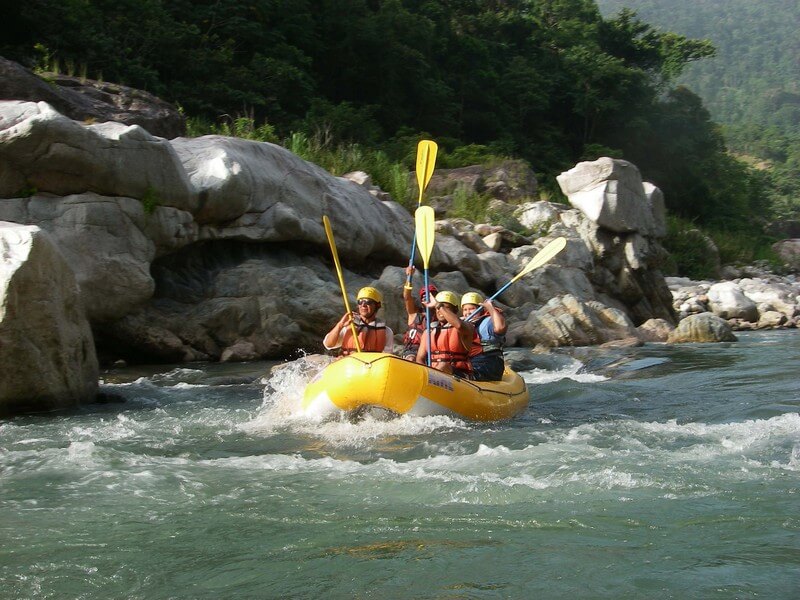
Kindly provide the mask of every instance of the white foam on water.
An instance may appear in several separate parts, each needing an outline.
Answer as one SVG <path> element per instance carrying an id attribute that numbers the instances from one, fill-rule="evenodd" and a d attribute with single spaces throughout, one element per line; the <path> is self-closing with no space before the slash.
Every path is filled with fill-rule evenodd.
<path id="1" fill-rule="evenodd" d="M 274 371 L 271 377 L 265 380 L 264 400 L 260 409 L 254 418 L 238 427 L 248 433 L 268 436 L 288 432 L 320 438 L 331 445 L 362 448 L 381 438 L 400 435 L 408 436 L 429 434 L 435 431 L 459 429 L 467 429 L 468 425 L 461 420 L 445 416 L 415 417 L 405 415 L 396 418 L 382 419 L 368 415 L 357 422 L 351 422 L 342 416 L 340 420 L 323 421 L 303 415 L 301 411 L 304 390 L 307 384 L 329 364 L 331 360 L 321 360 L 318 356 L 302 358 L 282 366 Z"/>
<path id="2" fill-rule="evenodd" d="M 565 379 L 569 379 L 581 383 L 595 383 L 609 380 L 604 376 L 590 373 L 580 372 L 584 365 L 581 361 L 572 358 L 572 362 L 557 370 L 535 369 L 527 371 L 521 371 L 519 374 L 527 384 L 544 384 L 551 383 Z"/>
<path id="3" fill-rule="evenodd" d="M 478 502 L 493 490 L 573 488 L 578 493 L 591 490 L 662 490 L 665 498 L 704 495 L 723 489 L 732 481 L 763 479 L 765 470 L 797 471 L 800 464 L 800 415 L 792 413 L 761 420 L 716 424 L 664 422 L 608 421 L 548 432 L 543 443 L 516 449 L 481 444 L 472 453 L 463 453 L 463 444 L 452 444 L 435 448 L 436 454 L 411 461 L 398 461 L 384 458 L 368 463 L 330 458 L 308 459 L 298 456 L 276 456 L 226 460 L 244 461 L 252 468 L 285 469 L 318 472 L 332 478 L 345 474 L 383 482 L 419 482 L 456 487 L 448 496 L 452 501 Z M 391 430 L 391 423 L 331 424 L 327 434 L 315 434 L 342 444 L 368 443 L 383 435 L 434 431 L 454 424 L 444 422 L 420 423 L 409 420 L 398 429 Z"/>

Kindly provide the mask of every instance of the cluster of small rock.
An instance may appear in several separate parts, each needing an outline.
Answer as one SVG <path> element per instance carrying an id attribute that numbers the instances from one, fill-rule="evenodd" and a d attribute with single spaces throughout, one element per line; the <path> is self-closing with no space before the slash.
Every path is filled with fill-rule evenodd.
<path id="1" fill-rule="evenodd" d="M 720 281 L 693 281 L 687 278 L 670 277 L 665 278 L 673 297 L 673 305 L 680 319 L 694 314 L 711 313 L 727 321 L 733 330 L 796 328 L 800 322 L 800 282 L 795 274 L 777 275 L 758 265 L 738 269 L 727 267 L 722 272 L 731 279 Z"/>

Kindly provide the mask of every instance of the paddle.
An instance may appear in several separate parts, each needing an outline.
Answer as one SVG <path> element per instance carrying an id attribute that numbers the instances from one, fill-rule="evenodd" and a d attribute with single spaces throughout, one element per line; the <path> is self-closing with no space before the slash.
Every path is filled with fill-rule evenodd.
<path id="1" fill-rule="evenodd" d="M 351 321 L 350 323 L 357 352 L 361 352 L 360 345 L 356 328 L 352 318 L 352 312 L 349 304 L 342 272 L 330 222 L 327 215 L 323 215 L 323 223 L 331 250 L 344 302 L 347 314 L 351 315 Z"/>
<path id="2" fill-rule="evenodd" d="M 420 253 L 423 261 L 426 310 L 427 360 L 427 365 L 431 367 L 431 342 L 430 319 L 430 308 L 426 305 L 429 300 L 428 281 L 428 266 L 434 243 L 435 232 L 434 223 L 435 218 L 433 209 L 429 206 L 419 207 L 415 212 L 415 219 L 416 229 L 415 236 L 419 241 Z"/>
<path id="3" fill-rule="evenodd" d="M 417 153 L 416 170 L 416 174 L 419 190 L 418 208 L 421 207 L 423 199 L 423 193 L 431 178 L 434 170 L 438 147 L 436 143 L 430 140 L 421 140 L 418 144 Z M 415 231 L 409 262 L 409 267 L 413 266 L 418 235 Z M 411 286 L 411 274 L 407 279 L 406 286 Z"/>
<path id="4" fill-rule="evenodd" d="M 494 294 L 488 300 L 493 300 L 515 282 L 533 270 L 547 263 L 566 247 L 567 240 L 563 237 L 559 237 L 549 243 L 533 257 L 525 267 L 516 276 L 503 286 Z M 466 319 L 468 321 L 479 314 L 483 310 L 483 306 L 479 306 L 476 310 L 471 313 Z"/>

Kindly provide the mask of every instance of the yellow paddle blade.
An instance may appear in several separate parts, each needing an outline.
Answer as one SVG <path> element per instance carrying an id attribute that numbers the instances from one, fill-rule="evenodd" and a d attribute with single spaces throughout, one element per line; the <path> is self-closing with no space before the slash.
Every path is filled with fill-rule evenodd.
<path id="1" fill-rule="evenodd" d="M 566 247 L 567 240 L 563 237 L 559 237 L 549 243 L 541 250 L 537 253 L 517 276 L 512 279 L 512 282 L 519 279 L 531 271 L 547 263 Z"/>
<path id="2" fill-rule="evenodd" d="M 416 175 L 419 188 L 419 205 L 421 205 L 423 192 L 427 186 L 432 176 L 434 170 L 438 147 L 436 143 L 430 140 L 421 140 L 418 144 L 417 152 Z"/>
<path id="3" fill-rule="evenodd" d="M 415 212 L 416 237 L 423 263 L 424 269 L 428 269 L 429 261 L 433 249 L 435 233 L 435 219 L 433 207 L 427 206 L 421 206 Z"/>
<path id="4" fill-rule="evenodd" d="M 345 308 L 348 315 L 352 312 L 349 303 L 340 263 L 330 222 L 327 215 L 323 215 L 323 223 L 331 251 L 344 302 Z M 357 351 L 361 352 L 360 345 L 355 325 L 351 320 L 351 328 Z"/>

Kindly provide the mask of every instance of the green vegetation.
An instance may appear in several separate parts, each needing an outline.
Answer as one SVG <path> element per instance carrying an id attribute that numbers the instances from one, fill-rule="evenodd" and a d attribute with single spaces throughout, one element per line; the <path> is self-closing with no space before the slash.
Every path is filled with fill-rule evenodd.
<path id="1" fill-rule="evenodd" d="M 663 243 L 670 255 L 662 269 L 669 275 L 681 275 L 696 279 L 712 279 L 718 276 L 717 270 L 720 265 L 747 265 L 757 261 L 766 263 L 775 269 L 780 269 L 781 261 L 770 247 L 776 240 L 764 234 L 757 232 L 729 231 L 721 229 L 703 230 L 694 223 L 676 216 L 669 216 L 667 223 L 667 235 Z"/>
<path id="2" fill-rule="evenodd" d="M 490 198 L 487 196 L 472 193 L 463 187 L 457 187 L 454 191 L 452 205 L 448 211 L 448 214 L 454 217 L 467 219 L 475 223 L 487 222 L 487 210 Z"/>
<path id="3" fill-rule="evenodd" d="M 149 186 L 146 189 L 141 201 L 145 215 L 152 215 L 158 205 L 160 205 L 161 201 L 156 191 L 153 187 Z"/>
<path id="4" fill-rule="evenodd" d="M 497 161 L 507 157 L 523 158 L 536 170 L 542 192 L 560 198 L 554 176 L 579 161 L 607 155 L 628 159 L 663 190 L 670 212 L 711 230 L 747 235 L 761 230 L 778 188 L 759 171 L 728 154 L 723 134 L 694 92 L 675 84 L 694 63 L 708 64 L 715 50 L 709 41 L 653 28 L 627 11 L 604 19 L 593 0 L 465 0 L 453 3 L 428 0 L 264 0 L 133 1 L 31 0 L 10 6 L 4 17 L 8 35 L 0 39 L 0 54 L 29 65 L 80 65 L 80 72 L 104 73 L 107 79 L 144 89 L 180 105 L 188 117 L 191 134 L 216 133 L 278 143 L 337 174 L 357 169 L 369 172 L 377 184 L 411 208 L 415 191 L 406 174 L 413 167 L 416 142 L 423 137 L 438 141 L 440 168 Z M 786 165 L 784 189 L 793 189 L 792 138 L 788 138 L 784 148 L 769 159 Z M 479 199 L 462 199 L 456 211 L 486 213 Z"/>
<path id="5" fill-rule="evenodd" d="M 630 8 L 647 22 L 689 37 L 707 38 L 717 48 L 716 57 L 689 65 L 679 80 L 698 93 L 707 104 L 714 119 L 723 124 L 727 147 L 746 161 L 756 164 L 765 172 L 765 193 L 770 218 L 800 218 L 800 68 L 800 46 L 797 42 L 797 26 L 800 21 L 800 3 L 794 0 L 614 0 L 597 0 L 604 14 L 611 15 Z"/>
<path id="6" fill-rule="evenodd" d="M 663 268 L 665 274 L 686 276 L 695 279 L 711 279 L 717 276 L 716 270 L 719 268 L 718 257 L 713 251 L 710 243 L 712 240 L 692 223 L 683 219 L 670 216 L 667 223 L 667 235 L 663 243 L 670 254 Z"/>
<path id="7" fill-rule="evenodd" d="M 14 197 L 22 198 L 31 197 L 38 193 L 38 189 L 33 183 L 26 179 L 23 187 L 17 191 L 14 195 Z"/>

